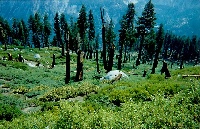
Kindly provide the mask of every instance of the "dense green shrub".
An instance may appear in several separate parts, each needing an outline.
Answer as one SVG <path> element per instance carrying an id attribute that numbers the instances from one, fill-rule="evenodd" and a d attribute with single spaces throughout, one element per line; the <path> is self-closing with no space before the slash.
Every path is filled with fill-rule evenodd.
<path id="1" fill-rule="evenodd" d="M 0 120 L 5 120 L 9 121 L 16 117 L 20 116 L 22 113 L 20 109 L 15 106 L 6 104 L 1 104 L 0 107 Z"/>
<path id="2" fill-rule="evenodd" d="M 21 98 L 20 98 L 16 95 L 5 96 L 1 95 L 0 96 L 0 104 L 3 104 L 1 105 L 5 104 L 18 107 L 21 108 L 25 107 L 27 105 L 23 102 L 26 102 Z"/>
<path id="3" fill-rule="evenodd" d="M 44 102 L 49 101 L 58 101 L 62 99 L 74 98 L 75 97 L 79 96 L 83 96 L 93 92 L 97 92 L 98 88 L 97 86 L 89 84 L 83 83 L 86 85 L 81 85 L 77 87 L 73 86 L 67 86 L 56 88 L 53 89 L 47 92 L 39 98 L 39 100 Z"/>

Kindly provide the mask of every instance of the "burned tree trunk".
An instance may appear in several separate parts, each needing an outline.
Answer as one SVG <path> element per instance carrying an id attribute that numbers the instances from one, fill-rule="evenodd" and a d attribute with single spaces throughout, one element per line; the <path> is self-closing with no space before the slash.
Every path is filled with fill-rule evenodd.
<path id="1" fill-rule="evenodd" d="M 64 52 L 65 54 L 64 43 L 62 41 L 61 46 L 62 44 L 61 48 L 62 47 L 61 55 L 64 56 L 65 55 Z"/>
<path id="2" fill-rule="evenodd" d="M 97 72 L 98 73 L 100 74 L 99 65 L 99 50 L 98 52 L 99 44 L 99 40 L 98 42 L 99 35 L 97 35 L 95 42 L 96 44 L 95 49 L 96 47 L 96 52 L 95 56 L 96 60 Z"/>
<path id="3" fill-rule="evenodd" d="M 11 61 L 13 60 L 12 54 L 10 53 L 8 53 L 8 60 Z"/>
<path id="4" fill-rule="evenodd" d="M 69 47 L 69 31 L 67 34 L 66 47 L 66 73 L 65 84 L 68 84 L 70 81 L 70 60 Z"/>
<path id="5" fill-rule="evenodd" d="M 106 31 L 105 27 L 104 14 L 104 9 L 102 10 L 103 9 L 100 10 L 101 12 L 102 26 L 102 38 L 103 50 L 103 54 L 102 52 L 103 56 L 103 61 L 104 69 L 107 70 L 107 61 L 106 48 L 105 35 L 105 31 Z"/>
<path id="6" fill-rule="evenodd" d="M 115 47 L 113 43 L 110 49 L 109 60 L 108 65 L 107 72 L 111 71 L 113 66 L 113 59 L 114 57 Z"/>
<path id="7" fill-rule="evenodd" d="M 69 51 L 66 51 L 66 73 L 65 84 L 68 84 L 70 81 L 70 56 Z"/>
<path id="8" fill-rule="evenodd" d="M 55 54 L 53 54 L 53 59 L 52 64 L 52 68 L 54 68 L 55 64 Z"/>
<path id="9" fill-rule="evenodd" d="M 77 62 L 77 68 L 76 79 L 74 80 L 79 81 L 83 80 L 83 59 L 84 53 L 80 50 L 78 51 Z"/>
<path id="10" fill-rule="evenodd" d="M 164 72 L 165 74 L 165 78 L 171 77 L 170 73 L 168 69 L 167 64 L 165 61 L 163 61 L 163 65 L 161 71 L 161 76 Z"/>
<path id="11" fill-rule="evenodd" d="M 98 50 L 96 50 L 96 61 L 97 69 L 97 73 L 101 74 L 100 73 L 99 66 L 98 57 L 99 53 L 98 55 Z"/>
<path id="12" fill-rule="evenodd" d="M 142 53 L 142 50 L 144 42 L 144 35 L 145 34 L 141 35 L 141 38 L 139 50 L 138 57 L 136 61 L 136 66 L 139 66 L 140 64 L 141 57 Z"/>

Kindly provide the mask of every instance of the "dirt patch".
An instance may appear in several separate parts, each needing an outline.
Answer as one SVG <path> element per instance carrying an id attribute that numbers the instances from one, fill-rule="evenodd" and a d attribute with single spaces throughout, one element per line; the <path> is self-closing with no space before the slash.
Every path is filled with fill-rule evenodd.
<path id="1" fill-rule="evenodd" d="M 28 107 L 23 109 L 22 112 L 27 113 L 31 113 L 36 112 L 42 109 L 41 108 L 40 106 L 37 107 Z"/>
<path id="2" fill-rule="evenodd" d="M 67 99 L 67 101 L 72 102 L 77 102 L 75 101 L 80 102 L 84 102 L 84 97 L 80 96 L 76 96 L 78 97 L 72 98 Z"/>

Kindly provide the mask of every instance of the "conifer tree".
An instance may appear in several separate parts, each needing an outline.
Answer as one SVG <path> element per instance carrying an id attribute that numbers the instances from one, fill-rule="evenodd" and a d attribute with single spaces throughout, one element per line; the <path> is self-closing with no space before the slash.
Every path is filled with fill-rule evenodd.
<path id="1" fill-rule="evenodd" d="M 69 31 L 68 25 L 64 14 L 63 12 L 60 17 L 60 21 L 61 33 L 61 38 L 65 40 L 64 41 L 63 43 L 62 41 L 61 47 L 62 45 L 62 55 L 64 55 L 64 43 L 65 42 L 66 44 L 67 40 L 67 34 Z"/>
<path id="2" fill-rule="evenodd" d="M 197 48 L 196 50 L 197 46 L 197 36 L 195 35 L 193 35 L 189 46 L 190 58 L 191 61 L 195 59 L 197 56 Z"/>
<path id="3" fill-rule="evenodd" d="M 140 16 L 138 22 L 138 27 L 137 32 L 140 39 L 140 45 L 139 50 L 138 57 L 136 61 L 136 66 L 140 65 L 141 55 L 142 57 L 142 51 L 145 39 L 145 35 L 149 34 L 149 32 L 153 32 L 150 30 L 153 29 L 155 24 L 156 17 L 155 16 L 154 5 L 153 5 L 151 0 L 149 0 L 149 1 L 145 6 L 144 10 L 143 10 L 141 18 Z"/>
<path id="4" fill-rule="evenodd" d="M 12 25 L 12 33 L 13 41 L 19 39 L 18 35 L 19 31 L 17 18 L 16 20 L 14 17 Z"/>
<path id="5" fill-rule="evenodd" d="M 107 47 L 108 51 L 107 49 L 108 55 L 108 59 L 107 63 L 108 61 L 107 72 L 108 72 L 112 70 L 113 65 L 113 61 L 114 57 L 115 47 L 114 43 L 116 36 L 114 32 L 114 24 L 112 20 L 112 18 L 109 24 L 109 27 L 107 28 L 106 35 L 106 43 Z"/>
<path id="6" fill-rule="evenodd" d="M 131 4 L 128 4 L 128 8 L 126 14 L 124 15 L 123 16 L 121 21 L 120 22 L 119 39 L 119 50 L 118 63 L 118 67 L 119 71 L 121 68 L 122 58 L 122 54 L 124 50 L 125 52 L 123 53 L 125 53 L 124 57 L 124 61 L 125 63 L 127 59 L 126 55 L 127 55 L 128 46 L 130 51 L 132 46 L 135 41 L 135 35 L 134 20 L 135 12 L 135 8 L 133 3 L 129 3 Z"/>
<path id="7" fill-rule="evenodd" d="M 56 36 L 57 42 L 56 46 L 60 46 L 62 43 L 61 33 L 60 20 L 58 12 L 57 12 L 54 18 L 54 29 Z M 62 52 L 62 54 L 63 54 L 63 53 Z"/>
<path id="8" fill-rule="evenodd" d="M 119 38 L 119 49 L 118 64 L 118 70 L 121 70 L 122 68 L 121 63 L 122 65 L 122 55 L 124 46 L 126 39 L 126 35 L 127 27 L 126 18 L 124 15 L 120 23 Z"/>
<path id="9" fill-rule="evenodd" d="M 9 24 L 7 20 L 3 19 L 2 18 L 3 22 L 2 23 L 3 29 L 5 36 L 4 38 L 5 42 L 4 41 L 5 45 L 12 42 L 12 31 Z M 0 22 L 1 24 L 1 19 Z"/>
<path id="10" fill-rule="evenodd" d="M 32 38 L 32 40 L 29 40 L 29 46 L 31 47 L 33 43 L 33 37 L 34 37 L 33 30 L 33 24 L 34 20 L 33 15 L 30 15 L 28 19 L 28 28 L 29 36 L 31 36 Z"/>
<path id="11" fill-rule="evenodd" d="M 79 35 L 79 31 L 77 25 L 78 24 L 74 22 L 72 18 L 70 19 L 70 23 L 69 32 L 70 30 L 69 37 L 69 47 L 72 51 L 76 51 L 81 48 L 78 47 L 80 47 L 79 44 L 79 37 L 81 37 L 76 35 Z"/>
<path id="12" fill-rule="evenodd" d="M 20 41 L 20 45 L 26 46 L 24 45 L 25 43 L 25 37 L 24 28 L 21 21 L 19 22 L 18 23 L 18 40 Z"/>
<path id="13" fill-rule="evenodd" d="M 27 44 L 28 40 L 29 32 L 28 28 L 24 20 L 21 20 L 22 27 L 23 27 L 24 36 L 23 40 L 24 39 L 23 43 L 24 47 L 25 48 Z"/>
<path id="14" fill-rule="evenodd" d="M 94 17 L 92 11 L 92 10 L 89 11 L 88 22 L 88 37 L 89 41 L 88 44 L 87 49 L 89 53 L 89 59 L 92 59 L 93 48 L 93 44 L 95 37 L 95 30 L 94 21 Z"/>
<path id="15" fill-rule="evenodd" d="M 160 24 L 156 37 L 156 44 L 157 42 L 155 54 L 154 61 L 152 69 L 152 72 L 150 73 L 154 74 L 155 72 L 155 68 L 157 67 L 158 63 L 159 54 L 161 51 L 162 46 L 164 41 L 164 33 L 163 24 Z"/>
<path id="16" fill-rule="evenodd" d="M 48 47 L 47 46 L 49 47 L 49 37 L 51 33 L 51 26 L 48 20 L 48 15 L 46 14 L 45 13 L 43 21 L 44 25 L 44 47 Z"/>
<path id="17" fill-rule="evenodd" d="M 4 48 L 5 52 L 7 49 L 6 36 L 6 32 L 4 28 L 4 25 L 2 21 L 0 21 L 0 43 L 1 41 L 3 45 L 4 44 L 5 47 Z"/>
<path id="18" fill-rule="evenodd" d="M 88 27 L 87 19 L 86 8 L 83 4 L 79 13 L 79 18 L 78 16 L 77 24 L 79 31 L 80 36 L 82 44 L 81 46 L 83 51 L 85 51 L 86 47 L 85 41 L 86 31 Z"/>
<path id="19" fill-rule="evenodd" d="M 34 16 L 33 27 L 32 25 L 33 37 L 34 35 L 33 39 L 34 45 L 35 47 L 40 49 L 41 47 L 41 40 L 40 42 L 42 35 L 42 26 L 40 14 L 37 12 L 36 12 Z"/>

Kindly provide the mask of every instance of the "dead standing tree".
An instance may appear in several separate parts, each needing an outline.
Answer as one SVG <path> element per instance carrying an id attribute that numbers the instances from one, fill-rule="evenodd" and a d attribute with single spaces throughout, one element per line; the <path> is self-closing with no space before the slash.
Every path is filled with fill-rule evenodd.
<path id="1" fill-rule="evenodd" d="M 70 81 L 70 60 L 69 47 L 69 30 L 66 34 L 66 71 L 65 84 L 68 84 Z"/>
<path id="2" fill-rule="evenodd" d="M 104 69 L 107 70 L 107 61 L 106 48 L 105 35 L 105 31 L 106 31 L 105 27 L 104 14 L 104 9 L 100 8 L 101 13 L 102 27 L 102 38 L 103 50 L 103 54 L 102 52 L 103 56 L 103 61 Z"/>
<path id="3" fill-rule="evenodd" d="M 78 50 L 77 63 L 77 70 L 76 77 L 76 81 L 82 81 L 83 79 L 83 60 L 84 52 L 83 52 L 80 50 Z"/>
<path id="4" fill-rule="evenodd" d="M 53 54 L 53 59 L 51 68 L 54 68 L 55 64 L 55 54 Z"/>
<path id="5" fill-rule="evenodd" d="M 96 38 L 96 42 L 95 40 L 96 44 L 96 59 L 97 73 L 101 74 L 100 73 L 99 66 L 99 57 L 97 56 L 99 56 L 98 52 L 100 52 L 98 50 L 99 46 L 98 35 Z"/>
<path id="6" fill-rule="evenodd" d="M 111 71 L 113 66 L 113 61 L 115 49 L 115 45 L 113 43 L 109 50 L 110 51 L 109 55 L 109 59 L 108 64 L 107 72 Z"/>

